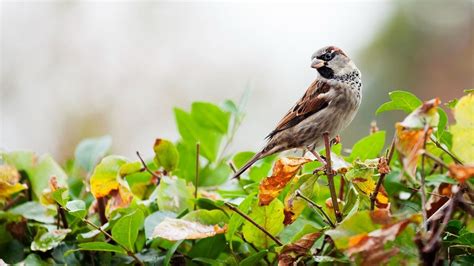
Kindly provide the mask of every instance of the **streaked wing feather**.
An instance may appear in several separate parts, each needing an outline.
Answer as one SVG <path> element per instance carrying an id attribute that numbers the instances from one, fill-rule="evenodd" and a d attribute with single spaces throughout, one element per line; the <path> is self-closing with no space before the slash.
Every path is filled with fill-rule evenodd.
<path id="1" fill-rule="evenodd" d="M 315 80 L 309 87 L 304 95 L 295 105 L 283 118 L 278 124 L 275 129 L 267 137 L 268 139 L 272 138 L 277 133 L 292 127 L 296 125 L 302 121 L 306 118 L 319 111 L 327 107 L 329 103 L 329 99 L 326 98 L 325 95 L 330 89 L 330 85 L 323 81 L 319 80 Z"/>

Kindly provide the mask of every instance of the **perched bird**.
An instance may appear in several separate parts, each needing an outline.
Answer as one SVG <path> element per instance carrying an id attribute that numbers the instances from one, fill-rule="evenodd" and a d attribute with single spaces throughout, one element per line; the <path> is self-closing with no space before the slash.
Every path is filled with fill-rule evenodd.
<path id="1" fill-rule="evenodd" d="M 275 153 L 295 148 L 316 150 L 324 145 L 323 133 L 328 132 L 330 139 L 334 137 L 350 123 L 356 114 L 361 102 L 362 90 L 361 73 L 348 56 L 339 48 L 332 46 L 327 46 L 316 51 L 312 56 L 311 67 L 316 69 L 318 73 L 316 80 L 311 84 L 301 99 L 295 104 L 266 138 L 267 142 L 263 149 L 259 152 L 234 174 L 233 178 L 238 177 L 258 160 Z"/>

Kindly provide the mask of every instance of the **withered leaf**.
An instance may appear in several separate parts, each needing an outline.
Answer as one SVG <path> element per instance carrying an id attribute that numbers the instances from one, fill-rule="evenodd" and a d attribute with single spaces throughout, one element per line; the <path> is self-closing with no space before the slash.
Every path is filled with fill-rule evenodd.
<path id="1" fill-rule="evenodd" d="M 283 189 L 291 180 L 297 173 L 304 164 L 309 162 L 312 160 L 302 157 L 283 157 L 278 160 L 274 165 L 272 175 L 266 178 L 260 183 L 259 190 L 259 204 L 262 206 L 268 205 L 272 200 L 278 196 Z"/>
<path id="2" fill-rule="evenodd" d="M 284 246 L 281 251 L 278 257 L 278 265 L 281 266 L 288 265 L 292 265 L 301 257 L 306 255 L 317 239 L 322 235 L 319 231 L 314 233 L 304 235 L 301 239 L 293 243 Z"/>
<path id="3" fill-rule="evenodd" d="M 306 201 L 297 196 L 297 192 L 298 190 L 304 195 L 311 198 L 313 194 L 313 189 L 318 177 L 312 174 L 307 174 L 295 177 L 290 184 L 290 189 L 287 194 L 284 200 L 284 212 L 285 218 L 283 223 L 286 225 L 293 223 L 296 219 L 303 211 L 307 204 Z"/>
<path id="4" fill-rule="evenodd" d="M 181 219 L 177 219 L 166 217 L 162 222 L 155 227 L 152 236 L 152 238 L 160 237 L 168 240 L 173 241 L 188 239 L 199 239 L 204 238 L 211 237 L 217 234 L 225 233 L 227 229 L 227 224 L 222 227 L 215 225 L 205 225 L 197 222 L 193 222 Z"/>
<path id="5" fill-rule="evenodd" d="M 437 193 L 432 193 L 429 199 L 426 203 L 426 208 L 427 218 L 431 217 L 434 213 L 448 201 L 452 194 L 452 185 L 447 183 L 441 183 L 434 191 Z"/>
<path id="6" fill-rule="evenodd" d="M 449 166 L 449 176 L 457 180 L 461 183 L 463 183 L 470 178 L 474 178 L 474 166 L 472 165 L 459 165 L 453 164 Z"/>
<path id="7" fill-rule="evenodd" d="M 16 168 L 8 165 L 0 165 L 0 201 L 2 201 L 8 198 L 14 194 L 27 188 L 27 186 L 23 184 L 19 183 L 20 177 L 20 175 Z"/>

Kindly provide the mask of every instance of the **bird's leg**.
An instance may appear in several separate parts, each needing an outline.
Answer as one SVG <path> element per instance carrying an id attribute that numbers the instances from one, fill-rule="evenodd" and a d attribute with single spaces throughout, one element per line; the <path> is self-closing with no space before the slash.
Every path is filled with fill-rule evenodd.
<path id="1" fill-rule="evenodd" d="M 341 138 L 338 134 L 336 137 L 331 140 L 330 145 L 330 146 L 338 144 L 341 142 Z"/>
<path id="2" fill-rule="evenodd" d="M 317 161 L 321 162 L 323 165 L 320 167 L 316 168 L 313 172 L 313 174 L 315 174 L 320 171 L 325 169 L 327 164 L 325 160 L 322 157 L 315 149 L 308 146 L 307 149 L 315 156 Z"/>

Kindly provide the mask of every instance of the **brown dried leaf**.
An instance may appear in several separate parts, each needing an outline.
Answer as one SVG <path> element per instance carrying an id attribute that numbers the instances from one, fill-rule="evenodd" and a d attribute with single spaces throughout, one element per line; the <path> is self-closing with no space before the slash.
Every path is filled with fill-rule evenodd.
<path id="1" fill-rule="evenodd" d="M 293 243 L 284 246 L 281 251 L 278 257 L 278 266 L 288 265 L 292 265 L 302 256 L 306 255 L 317 239 L 322 235 L 319 231 L 314 233 L 306 234 L 299 240 Z"/>
<path id="2" fill-rule="evenodd" d="M 463 183 L 470 178 L 474 178 L 474 166 L 470 165 L 459 165 L 453 164 L 449 166 L 449 176 L 457 180 L 461 183 Z"/>
<path id="3" fill-rule="evenodd" d="M 259 205 L 263 206 L 267 205 L 275 198 L 276 198 L 283 189 L 291 180 L 297 173 L 304 164 L 309 162 L 312 160 L 302 157 L 283 157 L 278 160 L 274 165 L 272 175 L 266 178 L 260 183 L 259 192 Z"/>
<path id="4" fill-rule="evenodd" d="M 219 227 L 218 225 L 205 225 L 197 222 L 193 222 L 185 220 L 179 219 L 169 218 L 167 217 L 159 224 L 155 227 L 152 236 L 153 238 L 160 237 L 168 240 L 173 241 L 188 239 L 199 239 L 204 238 L 211 237 L 217 234 L 224 234 L 227 230 L 227 224 L 223 227 Z"/>
<path id="5" fill-rule="evenodd" d="M 354 254 L 367 251 L 374 252 L 378 249 L 383 249 L 383 245 L 388 241 L 393 241 L 406 227 L 410 223 L 420 223 L 420 215 L 414 215 L 407 219 L 392 224 L 386 225 L 380 229 L 367 233 L 360 234 L 354 236 L 349 239 L 349 247 L 347 251 L 348 255 L 351 256 Z"/>
<path id="6" fill-rule="evenodd" d="M 390 168 L 387 159 L 385 157 L 381 157 L 377 166 L 378 173 L 383 174 L 388 174 L 390 172 Z"/>
<path id="7" fill-rule="evenodd" d="M 442 183 L 434 190 L 436 193 L 431 194 L 431 196 L 427 202 L 426 205 L 427 218 L 431 217 L 434 213 L 448 201 L 452 194 L 452 185 L 447 183 Z"/>

